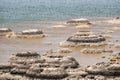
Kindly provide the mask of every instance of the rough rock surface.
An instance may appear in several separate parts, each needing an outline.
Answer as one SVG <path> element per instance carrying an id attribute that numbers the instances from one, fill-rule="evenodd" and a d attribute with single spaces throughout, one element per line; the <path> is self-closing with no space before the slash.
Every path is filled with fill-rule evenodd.
<path id="1" fill-rule="evenodd" d="M 77 32 L 68 38 L 66 41 L 60 42 L 60 46 L 63 47 L 97 47 L 106 45 L 106 41 L 105 43 L 106 39 L 106 38 L 101 35 L 96 35 L 92 33 L 94 32 L 86 31 L 81 31 Z"/>
<path id="2" fill-rule="evenodd" d="M 5 36 L 13 34 L 12 30 L 8 28 L 0 28 L 0 36 Z"/>
<path id="3" fill-rule="evenodd" d="M 105 63 L 105 62 L 98 63 L 94 65 L 90 66 L 86 68 L 82 68 L 79 64 L 75 59 L 75 58 L 69 56 L 53 55 L 41 55 L 37 53 L 33 52 L 22 52 L 20 53 L 15 54 L 9 59 L 10 64 L 0 64 L 0 80 L 120 80 L 120 63 L 116 62 L 109 62 Z"/>
<path id="4" fill-rule="evenodd" d="M 42 38 L 46 36 L 47 36 L 47 35 L 43 33 L 43 31 L 36 29 L 28 29 L 30 30 L 25 30 L 20 33 L 16 33 L 10 37 L 23 38 L 28 38 L 33 39 L 36 38 L 34 39 L 38 38 Z"/>

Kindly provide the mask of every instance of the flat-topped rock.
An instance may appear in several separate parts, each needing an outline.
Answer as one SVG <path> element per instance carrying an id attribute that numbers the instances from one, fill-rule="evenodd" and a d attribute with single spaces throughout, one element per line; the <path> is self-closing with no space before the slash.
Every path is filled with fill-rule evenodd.
<path id="1" fill-rule="evenodd" d="M 78 19 L 72 19 L 66 22 L 66 23 L 70 25 L 74 25 L 85 24 L 91 24 L 89 20 L 85 18 L 82 18 Z"/>
<path id="2" fill-rule="evenodd" d="M 9 64 L 5 64 L 1 63 L 0 65 L 0 69 L 11 69 L 13 67 Z"/>
<path id="3" fill-rule="evenodd" d="M 13 68 L 10 73 L 13 74 L 22 75 L 26 74 L 27 69 L 17 68 Z"/>
<path id="4" fill-rule="evenodd" d="M 120 74 L 120 63 L 117 63 L 113 62 L 115 63 L 109 62 L 107 63 L 103 62 L 102 63 L 98 63 L 95 65 L 91 66 L 87 68 L 86 67 L 86 71 L 90 74 L 98 75 L 109 76 L 119 76 Z"/>
<path id="5" fill-rule="evenodd" d="M 34 35 L 38 34 L 42 34 L 44 33 L 40 30 L 36 29 L 28 29 L 30 30 L 26 30 L 22 31 L 22 34 L 25 35 Z"/>
<path id="6" fill-rule="evenodd" d="M 12 30 L 8 28 L 0 28 L 0 33 L 9 32 L 13 31 Z"/>
<path id="7" fill-rule="evenodd" d="M 0 66 L 0 73 L 3 73 L 10 72 L 10 71 L 13 67 L 13 66 L 9 64 L 1 63 Z"/>
<path id="8" fill-rule="evenodd" d="M 12 34 L 12 30 L 8 28 L 0 28 L 0 36 L 4 36 L 11 35 Z"/>
<path id="9" fill-rule="evenodd" d="M 30 52 L 25 52 L 17 53 L 16 56 L 19 57 L 30 57 L 41 56 L 35 52 L 32 52 L 28 51 Z"/>
<path id="10" fill-rule="evenodd" d="M 67 53 L 71 53 L 73 51 L 71 49 L 67 48 L 61 48 L 63 49 L 58 49 L 58 51 L 56 52 L 66 54 Z"/>
<path id="11" fill-rule="evenodd" d="M 62 68 L 31 68 L 27 71 L 26 75 L 30 77 L 40 78 L 47 79 L 60 79 L 64 78 L 68 76 L 67 72 Z"/>
<path id="12" fill-rule="evenodd" d="M 11 36 L 11 37 L 22 38 L 26 38 L 33 39 L 31 38 L 35 39 L 38 38 L 42 38 L 46 36 L 47 36 L 47 35 L 43 33 L 43 31 L 36 29 L 27 29 L 29 30 L 24 30 L 20 33 L 17 33 Z"/>
<path id="13" fill-rule="evenodd" d="M 67 41 L 73 42 L 86 43 L 95 43 L 105 41 L 105 38 L 103 36 L 91 35 L 85 36 L 81 36 L 84 34 L 80 35 L 74 35 L 68 38 Z"/>
<path id="14" fill-rule="evenodd" d="M 92 33 L 94 32 L 86 31 L 81 31 L 77 32 L 69 37 L 66 41 L 60 42 L 60 46 L 66 47 L 65 46 L 69 47 L 73 47 L 78 46 L 76 47 L 83 46 L 83 47 L 86 46 L 91 46 L 91 47 L 95 46 L 96 47 L 97 46 L 106 45 L 105 40 L 106 42 L 106 38 L 101 35 L 96 35 Z"/>
<path id="15" fill-rule="evenodd" d="M 25 65 L 29 67 L 31 64 L 36 63 L 42 63 L 46 61 L 44 60 L 46 59 L 42 58 L 41 57 L 38 53 L 34 52 L 27 51 L 29 52 L 22 52 L 15 54 L 10 57 L 9 62 L 13 65 L 18 67 L 20 64 Z"/>

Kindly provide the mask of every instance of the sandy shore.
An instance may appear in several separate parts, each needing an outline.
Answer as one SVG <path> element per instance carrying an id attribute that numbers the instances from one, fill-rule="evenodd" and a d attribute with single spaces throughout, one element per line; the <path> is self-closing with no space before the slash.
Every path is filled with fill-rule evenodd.
<path id="1" fill-rule="evenodd" d="M 16 32 L 19 32 L 23 30 L 37 28 L 37 29 L 41 29 L 45 34 L 49 34 L 47 35 L 49 36 L 42 39 L 32 39 L 30 40 L 26 39 L 22 39 L 10 38 L 0 37 L 0 63 L 7 62 L 11 54 L 12 54 L 23 51 L 33 51 L 37 52 L 41 54 L 46 53 L 44 52 L 51 50 L 52 48 L 55 53 L 59 48 L 60 50 L 59 43 L 60 42 L 66 40 L 69 36 L 78 31 L 85 30 L 92 31 L 96 33 L 97 34 L 108 34 L 112 36 L 112 38 L 106 40 L 110 43 L 116 44 L 120 44 L 120 32 L 118 31 L 113 31 L 112 33 L 112 28 L 115 27 L 120 27 L 119 24 L 103 23 L 101 19 L 101 21 L 96 19 L 90 19 L 91 24 L 92 23 L 91 27 L 87 28 L 77 28 L 74 26 L 68 26 L 64 23 L 67 21 L 31 21 L 21 22 L 6 24 L 1 24 L 0 27 L 5 27 L 10 28 Z M 93 55 L 85 54 L 81 54 L 80 52 L 81 48 L 70 48 L 72 51 L 72 53 L 66 54 L 62 54 L 65 55 L 69 55 L 75 57 L 77 61 L 78 61 L 80 65 L 85 66 L 97 63 L 97 62 L 108 61 L 111 56 L 111 53 L 105 53 Z M 110 49 L 113 50 L 113 53 L 118 53 L 119 51 L 119 49 L 116 49 L 115 46 L 107 46 L 106 49 Z M 79 25 L 78 27 L 80 27 Z M 111 29 L 111 33 L 110 31 Z M 49 43 L 51 44 L 48 44 Z"/>

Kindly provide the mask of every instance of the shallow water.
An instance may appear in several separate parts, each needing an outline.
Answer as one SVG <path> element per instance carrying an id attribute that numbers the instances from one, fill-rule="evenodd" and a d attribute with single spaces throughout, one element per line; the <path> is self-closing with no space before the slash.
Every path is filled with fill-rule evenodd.
<path id="1" fill-rule="evenodd" d="M 82 30 L 87 30 L 94 31 L 96 33 L 103 33 L 105 29 L 108 29 L 115 26 L 119 26 L 120 25 L 115 25 L 102 23 L 98 23 L 94 21 L 91 20 L 93 24 L 92 24 L 93 26 L 89 29 L 76 29 L 76 28 L 72 26 L 68 26 L 64 28 L 54 28 L 51 26 L 62 24 L 60 25 L 64 25 L 65 21 L 32 21 L 21 22 L 9 24 L 0 25 L 3 27 L 7 27 L 10 28 L 16 32 L 18 32 L 27 29 L 34 28 L 41 29 L 45 34 L 49 34 L 47 35 L 49 36 L 42 39 L 30 39 L 32 40 L 26 39 L 22 39 L 10 38 L 0 37 L 0 62 L 7 62 L 11 54 L 14 54 L 18 52 L 27 51 L 34 51 L 39 53 L 42 54 L 51 49 L 56 52 L 60 47 L 59 46 L 59 42 L 66 40 L 69 36 L 77 31 Z M 80 53 L 80 49 L 79 48 L 77 49 L 71 48 L 73 51 L 73 53 L 67 54 L 65 55 L 69 55 L 75 57 L 80 64 L 80 65 L 85 66 L 97 63 L 97 62 L 108 61 L 109 56 L 110 58 L 110 53 L 106 53 L 93 55 L 83 54 Z M 109 33 L 114 37 L 112 39 L 108 39 L 108 41 L 110 41 L 114 43 L 120 44 L 120 41 L 116 42 L 115 40 L 119 40 L 120 38 L 120 32 L 118 31 L 117 31 L 113 33 Z M 119 50 L 116 50 L 112 48 L 115 52 L 118 51 L 119 53 Z M 49 42 L 53 44 L 49 45 L 48 44 Z M 105 58 L 101 58 L 101 57 L 105 56 Z M 110 46 L 113 47 L 115 46 Z"/>
<path id="2" fill-rule="evenodd" d="M 73 18 L 87 17 L 87 18 L 109 17 L 113 17 L 120 16 L 120 0 L 87 0 L 0 0 L 0 23 L 12 22 L 19 21 L 31 21 L 42 20 L 40 21 L 47 20 L 63 20 Z"/>

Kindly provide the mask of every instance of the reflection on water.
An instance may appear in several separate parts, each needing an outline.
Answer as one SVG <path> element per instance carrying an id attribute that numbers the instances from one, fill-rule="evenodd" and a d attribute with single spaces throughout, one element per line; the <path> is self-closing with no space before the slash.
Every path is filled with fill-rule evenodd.
<path id="1" fill-rule="evenodd" d="M 25 29 L 36 28 L 43 30 L 44 33 L 49 35 L 47 36 L 49 37 L 46 37 L 42 39 L 30 39 L 32 40 L 24 39 L 8 38 L 0 37 L 0 62 L 7 62 L 11 54 L 14 54 L 18 52 L 27 51 L 34 51 L 39 53 L 42 54 L 51 49 L 53 49 L 53 51 L 57 51 L 59 48 L 59 42 L 66 40 L 70 35 L 77 31 L 82 30 L 84 29 L 77 29 L 74 27 L 70 27 L 70 26 L 63 28 L 53 28 L 52 26 L 60 24 L 64 24 L 65 23 L 61 21 L 57 22 L 58 21 L 53 22 L 49 23 L 51 22 L 44 22 L 44 23 L 37 21 L 39 22 L 25 22 L 10 24 L 2 25 L 2 27 L 7 27 L 12 28 L 15 32 L 20 31 Z M 80 50 L 79 48 L 75 49 L 71 48 L 73 52 L 74 53 L 66 54 L 72 56 L 76 58 L 80 64 L 80 65 L 84 65 L 84 66 L 92 64 L 103 61 L 107 61 L 109 57 L 110 53 L 105 53 L 96 55 L 92 55 L 82 54 L 81 55 Z M 102 24 L 102 23 L 98 25 L 95 23 L 91 29 L 88 29 L 97 33 L 102 33 L 99 31 L 103 31 L 103 29 L 106 29 L 112 27 L 113 25 Z M 115 35 L 115 33 L 111 33 L 112 36 L 113 34 L 113 39 L 110 39 L 115 43 L 114 39 L 120 39 L 120 37 L 118 35 L 120 34 L 118 31 Z M 52 43 L 49 45 L 45 43 L 47 43 Z M 104 56 L 105 56 L 105 59 L 101 58 Z M 86 28 L 85 30 L 87 30 Z"/>

